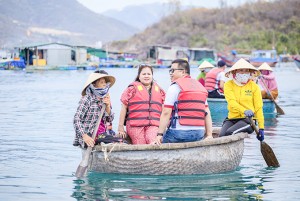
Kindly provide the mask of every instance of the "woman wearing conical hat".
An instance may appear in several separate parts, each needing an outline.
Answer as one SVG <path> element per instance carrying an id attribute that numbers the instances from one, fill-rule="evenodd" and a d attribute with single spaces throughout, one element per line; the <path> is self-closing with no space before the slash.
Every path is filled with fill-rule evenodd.
<path id="1" fill-rule="evenodd" d="M 78 107 L 74 117 L 74 122 L 73 122 L 76 134 L 73 144 L 75 146 L 80 146 L 84 149 L 85 145 L 93 147 L 97 138 L 98 140 L 98 135 L 102 134 L 107 132 L 108 127 L 111 123 L 114 117 L 114 116 L 111 110 L 111 104 L 110 97 L 108 91 L 110 87 L 112 87 L 115 82 L 115 78 L 103 70 L 101 70 L 90 74 L 84 86 L 81 94 L 82 96 Z M 96 128 L 96 123 L 100 114 L 101 109 L 104 105 L 105 102 L 105 111 L 98 128 Z M 97 130 L 97 134 L 95 139 L 91 138 L 95 128 Z"/>
<path id="2" fill-rule="evenodd" d="M 261 91 L 263 100 L 264 99 L 272 99 L 272 97 L 270 96 L 272 95 L 275 100 L 278 96 L 278 90 L 277 83 L 275 77 L 275 76 L 272 71 L 273 71 L 271 67 L 266 63 L 264 63 L 257 69 L 259 70 L 261 74 L 259 77 L 259 78 L 258 82 L 262 89 Z M 270 94 L 271 92 L 271 95 Z"/>
<path id="3" fill-rule="evenodd" d="M 200 74 L 197 76 L 196 80 L 198 80 L 204 87 L 205 81 L 206 73 L 213 68 L 215 67 L 209 62 L 205 60 L 199 65 L 198 69 L 201 71 Z"/>
<path id="4" fill-rule="evenodd" d="M 249 118 L 253 118 L 257 120 L 259 127 L 259 134 L 257 139 L 261 141 L 264 139 L 264 126 L 263 105 L 260 88 L 253 80 L 253 77 L 260 75 L 257 69 L 244 59 L 240 59 L 232 66 L 226 74 L 227 77 L 231 78 L 231 80 L 227 81 L 224 86 L 224 92 L 225 98 L 228 104 L 228 116 L 225 120 L 223 124 L 221 129 L 220 136 L 225 136 L 234 134 L 239 132 L 243 132 L 252 133 L 253 129 L 251 128 Z"/>

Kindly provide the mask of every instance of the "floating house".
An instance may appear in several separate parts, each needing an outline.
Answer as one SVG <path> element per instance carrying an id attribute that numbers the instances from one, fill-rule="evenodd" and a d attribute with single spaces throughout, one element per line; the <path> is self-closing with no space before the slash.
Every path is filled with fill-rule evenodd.
<path id="1" fill-rule="evenodd" d="M 216 65 L 216 61 L 215 60 L 216 56 L 214 51 L 213 49 L 203 48 L 189 48 L 189 54 L 190 64 L 193 65 L 198 65 L 200 61 L 205 60 L 206 60 L 214 65 Z"/>
<path id="2" fill-rule="evenodd" d="M 148 48 L 147 57 L 147 59 L 151 59 L 155 61 L 156 64 L 160 65 L 167 66 L 171 65 L 172 60 L 179 58 L 189 58 L 189 55 L 188 48 L 182 47 L 173 46 L 161 45 L 153 45 Z"/>
<path id="3" fill-rule="evenodd" d="M 206 59 L 210 61 L 214 64 L 215 64 L 215 57 L 214 50 L 205 48 L 197 48 L 181 47 L 175 46 L 157 45 L 153 45 L 148 48 L 147 58 L 150 59 L 148 58 L 155 60 L 156 64 L 166 65 L 170 65 L 172 60 L 178 59 L 181 58 L 188 58 L 191 65 L 198 65 L 201 60 Z"/>
<path id="4" fill-rule="evenodd" d="M 258 67 L 264 63 L 264 62 L 268 63 L 269 66 L 274 67 L 276 67 L 275 66 L 277 62 L 277 54 L 276 50 L 255 50 L 251 52 L 253 53 L 252 54 L 250 58 L 250 63 L 255 66 Z"/>
<path id="5" fill-rule="evenodd" d="M 87 58 L 87 51 L 85 47 L 79 46 L 72 46 L 67 44 L 57 43 L 42 43 L 40 44 L 36 44 L 24 45 L 20 47 L 16 47 L 20 50 L 20 54 L 24 59 L 27 66 L 32 66 L 47 67 L 51 66 L 53 67 L 69 65 L 78 65 L 86 62 Z"/>
<path id="6" fill-rule="evenodd" d="M 94 48 L 87 48 L 88 58 L 92 60 L 93 60 L 93 58 L 97 57 L 99 61 L 107 61 L 111 60 L 120 61 L 132 61 L 137 59 L 138 55 L 137 53 L 125 52 L 112 51 L 108 51 L 104 49 Z"/>
<path id="7" fill-rule="evenodd" d="M 8 70 L 19 69 L 23 69 L 26 67 L 24 61 L 24 60 L 19 57 L 19 53 L 4 49 L 0 49 L 0 70 Z"/>

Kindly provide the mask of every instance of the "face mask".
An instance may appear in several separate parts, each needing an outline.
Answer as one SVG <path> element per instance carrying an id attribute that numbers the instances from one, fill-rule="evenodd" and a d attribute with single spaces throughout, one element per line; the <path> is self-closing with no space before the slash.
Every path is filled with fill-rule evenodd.
<path id="1" fill-rule="evenodd" d="M 269 71 L 265 70 L 261 70 L 261 74 L 265 75 L 269 75 Z"/>
<path id="2" fill-rule="evenodd" d="M 108 83 L 107 83 L 105 88 L 96 88 L 92 85 L 94 84 L 90 84 L 89 88 L 90 88 L 95 95 L 101 98 L 103 98 L 108 93 L 110 85 L 109 81 Z"/>
<path id="3" fill-rule="evenodd" d="M 234 79 L 238 82 L 242 84 L 245 84 L 249 81 L 250 77 L 250 73 L 240 74 L 241 73 L 236 73 L 235 78 Z"/>
<path id="4" fill-rule="evenodd" d="M 202 69 L 201 72 L 206 73 L 207 73 L 211 70 L 209 69 Z"/>

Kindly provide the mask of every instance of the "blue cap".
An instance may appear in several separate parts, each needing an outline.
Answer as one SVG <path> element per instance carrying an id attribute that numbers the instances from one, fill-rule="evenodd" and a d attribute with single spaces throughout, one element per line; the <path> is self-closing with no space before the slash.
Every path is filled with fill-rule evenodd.
<path id="1" fill-rule="evenodd" d="M 218 61 L 217 65 L 218 67 L 222 67 L 226 65 L 226 64 L 223 60 L 219 60 L 221 61 Z"/>

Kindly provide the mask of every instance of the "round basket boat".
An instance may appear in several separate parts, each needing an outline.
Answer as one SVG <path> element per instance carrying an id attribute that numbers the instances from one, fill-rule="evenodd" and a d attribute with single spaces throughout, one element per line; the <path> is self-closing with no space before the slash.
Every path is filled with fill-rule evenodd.
<path id="1" fill-rule="evenodd" d="M 246 133 L 239 133 L 239 134 L 223 137 L 193 142 L 183 143 L 168 143 L 160 145 L 143 145 L 113 144 L 103 144 L 95 146 L 95 148 L 90 159 L 89 170 L 104 173 L 132 174 L 155 175 L 175 175 L 198 174 L 209 174 L 225 172 L 234 170 L 237 168 L 241 161 L 244 149 L 244 139 L 249 135 Z"/>
<path id="2" fill-rule="evenodd" d="M 208 98 L 208 103 L 211 113 L 223 113 L 227 115 L 228 113 L 227 105 L 227 101 L 225 99 L 217 98 Z M 267 99 L 263 99 L 263 113 L 265 114 L 274 113 L 275 111 L 275 105 L 272 100 Z"/>
<path id="3" fill-rule="evenodd" d="M 225 99 L 215 98 L 208 98 L 208 104 L 211 114 L 213 122 L 223 122 L 224 120 L 228 115 L 227 102 Z M 271 100 L 267 99 L 263 99 L 263 111 L 265 119 L 273 118 L 276 117 L 275 109 L 275 105 Z"/>

